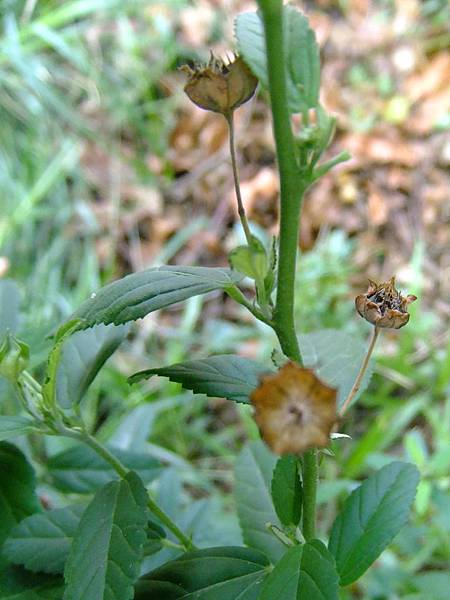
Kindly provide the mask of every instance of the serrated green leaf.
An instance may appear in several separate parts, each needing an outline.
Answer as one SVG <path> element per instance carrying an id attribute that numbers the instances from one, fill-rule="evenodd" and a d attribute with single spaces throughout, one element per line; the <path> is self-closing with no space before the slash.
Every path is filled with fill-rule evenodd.
<path id="1" fill-rule="evenodd" d="M 270 523 L 281 528 L 281 524 L 274 509 L 270 492 L 272 475 L 277 459 L 261 441 L 251 443 L 243 449 L 236 459 L 235 472 L 235 488 L 234 492 L 237 511 L 244 541 L 248 546 L 258 549 L 267 555 L 272 562 L 277 562 L 283 554 L 286 548 L 267 528 L 265 524 Z"/>
<path id="2" fill-rule="evenodd" d="M 88 330 L 77 331 L 64 342 L 57 370 L 56 397 L 59 405 L 64 408 L 68 408 L 79 403 L 102 366 L 118 347 L 127 333 L 127 326 L 101 325 Z"/>
<path id="3" fill-rule="evenodd" d="M 194 360 L 163 367 L 145 370 L 132 375 L 128 380 L 132 384 L 155 375 L 167 377 L 171 380 L 182 384 L 184 388 L 212 397 L 228 398 L 237 402 L 248 403 L 251 392 L 257 387 L 259 378 L 263 374 L 271 370 L 260 364 L 248 359 L 234 355 L 216 355 L 204 359 Z"/>
<path id="4" fill-rule="evenodd" d="M 337 404 L 338 409 L 342 406 L 353 385 L 367 351 L 367 343 L 357 338 L 354 334 L 344 331 L 331 329 L 322 330 L 300 335 L 299 342 L 305 367 L 312 368 L 319 377 L 330 386 L 338 389 Z M 371 362 L 363 378 L 360 388 L 353 401 L 354 402 L 366 388 L 370 381 L 373 371 L 373 362 Z"/>
<path id="5" fill-rule="evenodd" d="M 335 566 L 333 557 L 320 540 L 313 540 L 303 545 L 296 546 L 288 550 L 265 580 L 258 600 L 337 600 L 339 592 L 338 576 Z"/>
<path id="6" fill-rule="evenodd" d="M 302 487 L 298 471 L 298 459 L 293 456 L 285 456 L 278 459 L 272 477 L 271 490 L 272 498 L 275 510 L 280 520 L 283 525 L 297 525 L 300 521 L 302 509 Z"/>
<path id="7" fill-rule="evenodd" d="M 145 528 L 147 520 L 147 495 L 143 483 L 135 473 L 131 472 L 123 480 L 111 482 L 99 490 L 87 508 L 82 517 L 74 537 L 64 573 L 66 584 L 64 600 L 130 600 L 134 595 L 134 584 L 138 576 L 143 553 L 143 547 L 146 537 Z"/>
<path id="8" fill-rule="evenodd" d="M 69 449 L 50 457 L 47 462 L 47 468 L 54 485 L 62 491 L 81 494 L 92 493 L 110 481 L 119 477 L 108 463 L 89 447 L 81 445 Z M 136 471 L 146 484 L 159 475 L 161 467 L 159 462 L 147 454 L 121 450 L 114 448 L 110 448 L 111 452 L 128 468 Z"/>
<path id="9" fill-rule="evenodd" d="M 8 565 L 3 569 L 0 568 L 0 596 L 1 600 L 61 600 L 63 595 L 63 583 L 62 578 L 50 575 L 32 573 L 19 566 L 12 565 Z"/>
<path id="10" fill-rule="evenodd" d="M 399 462 L 393 462 L 380 470 L 369 478 L 351 494 L 345 502 L 342 510 L 334 522 L 329 543 L 329 549 L 336 559 L 341 585 L 347 585 L 357 580 L 378 557 L 404 525 L 407 520 L 419 480 L 419 473 L 415 465 Z"/>
<path id="11" fill-rule="evenodd" d="M 42 513 L 32 515 L 22 520 L 11 532 L 3 547 L 3 551 L 7 559 L 15 564 L 20 564 L 32 571 L 57 574 L 63 572 L 65 562 L 69 552 L 72 539 L 79 524 L 80 519 L 85 509 L 85 505 L 74 505 L 59 509 L 49 510 Z"/>
<path id="12" fill-rule="evenodd" d="M 137 320 L 156 310 L 170 306 L 194 296 L 229 287 L 242 279 L 242 274 L 223 268 L 162 266 L 131 274 L 102 288 L 82 304 L 78 310 L 74 313 L 73 318 L 83 320 L 80 329 L 89 328 L 96 324 L 102 323 L 106 324 L 113 323 L 117 325 Z"/>
<path id="13" fill-rule="evenodd" d="M 261 582 L 265 576 L 268 562 L 265 556 L 259 552 L 248 548 L 230 547 L 209 548 L 188 553 L 175 560 L 164 565 L 139 580 L 136 590 L 136 600 L 174 600 L 180 598 L 184 600 L 249 600 L 257 600 Z"/>
<path id="14" fill-rule="evenodd" d="M 9 534 L 11 529 L 24 518 L 42 509 L 35 492 L 35 477 L 34 472 L 21 451 L 13 445 L 7 442 L 0 442 L 0 547 Z"/>
<path id="15" fill-rule="evenodd" d="M 320 80 L 320 61 L 319 52 L 314 33 L 309 27 L 306 17 L 292 6 L 285 6 L 283 10 L 286 81 L 289 108 L 292 113 L 305 111 L 318 106 L 318 96 Z M 266 60 L 264 28 L 260 16 L 256 13 L 244 13 L 237 16 L 235 23 L 235 32 L 238 44 L 239 52 L 264 87 L 268 88 L 267 58 Z"/>
<path id="16" fill-rule="evenodd" d="M 31 417 L 21 416 L 0 416 L 0 441 L 21 435 L 33 430 L 33 426 L 35 422 Z"/>
<path id="17" fill-rule="evenodd" d="M 285 39 L 286 37 L 288 81 L 292 81 L 292 91 L 288 90 L 288 101 L 300 112 L 309 108 L 316 108 L 319 103 L 320 69 L 320 60 L 319 51 L 314 32 L 309 26 L 307 18 L 295 8 L 287 6 L 283 11 Z"/>

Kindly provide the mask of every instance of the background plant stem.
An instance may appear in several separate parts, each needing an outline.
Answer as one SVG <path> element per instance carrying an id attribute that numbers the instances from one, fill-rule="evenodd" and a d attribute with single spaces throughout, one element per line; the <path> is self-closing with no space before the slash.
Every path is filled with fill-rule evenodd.
<path id="1" fill-rule="evenodd" d="M 274 327 L 284 354 L 292 360 L 302 363 L 295 327 L 294 310 L 295 277 L 301 200 L 309 182 L 301 178 L 300 169 L 296 157 L 296 147 L 292 131 L 286 91 L 285 60 L 283 38 L 283 6 L 281 0 L 260 0 L 259 4 L 262 14 L 265 32 L 269 87 L 280 180 L 280 213 L 279 258 L 276 305 L 274 312 Z M 316 450 L 311 450 L 304 455 L 302 462 L 303 496 L 303 535 L 307 540 L 315 536 L 316 495 L 318 478 L 318 459 Z"/>

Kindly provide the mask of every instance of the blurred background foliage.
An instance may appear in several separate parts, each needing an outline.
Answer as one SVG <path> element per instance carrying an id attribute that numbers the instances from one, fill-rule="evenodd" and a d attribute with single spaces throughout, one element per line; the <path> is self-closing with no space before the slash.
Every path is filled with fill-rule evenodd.
<path id="1" fill-rule="evenodd" d="M 256 9 L 253 1 L 130 0 L 0 0 L 1 39 L 0 44 L 0 297 L 2 330 L 9 326 L 32 347 L 32 370 L 39 376 L 51 342 L 47 337 L 94 289 L 131 271 L 164 263 L 227 265 L 227 254 L 243 236 L 235 222 L 234 196 L 227 152 L 225 121 L 192 106 L 182 94 L 183 78 L 176 68 L 187 62 L 207 59 L 210 47 L 220 54 L 232 49 L 232 19 L 239 11 Z M 308 13 L 323 51 L 323 103 L 340 119 L 332 153 L 348 148 L 353 156 L 310 191 L 305 204 L 301 229 L 297 317 L 301 332 L 339 329 L 364 338 L 370 329 L 354 315 L 353 296 L 365 288 L 367 277 L 382 281 L 396 273 L 400 287 L 419 296 L 407 328 L 381 337 L 373 381 L 342 427 L 353 439 L 333 442 L 335 457 L 323 456 L 324 481 L 320 490 L 322 532 L 331 524 L 337 504 L 362 476 L 396 458 L 414 461 L 423 473 L 412 521 L 359 584 L 342 592 L 342 598 L 441 600 L 448 599 L 450 548 L 450 340 L 449 336 L 450 294 L 449 128 L 450 12 L 446 0 L 324 0 L 293 3 Z M 213 353 L 236 352 L 268 361 L 276 343 L 271 334 L 222 297 L 198 298 L 139 323 L 92 386 L 82 408 L 97 436 L 124 449 L 143 450 L 163 460 L 166 467 L 157 484 L 165 510 L 196 535 L 200 544 L 239 543 L 238 527 L 232 511 L 232 467 L 240 447 L 258 434 L 247 408 L 194 396 L 160 378 L 130 389 L 125 378 L 135 370 Z M 236 114 L 244 201 L 255 229 L 275 233 L 277 187 L 270 119 L 263 92 Z M 41 496 L 46 505 L 59 506 L 67 502 L 46 476 L 46 458 L 67 446 L 67 441 L 31 439 L 20 441 L 39 471 Z M 18 409 L 8 387 L 2 384 L 1 410 L 10 415 Z M 165 549 L 148 560 L 162 563 L 170 550 Z"/>

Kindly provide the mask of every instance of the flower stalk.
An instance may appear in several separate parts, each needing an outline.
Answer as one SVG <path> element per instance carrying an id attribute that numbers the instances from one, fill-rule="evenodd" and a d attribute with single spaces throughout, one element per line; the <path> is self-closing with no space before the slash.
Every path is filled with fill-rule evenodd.
<path id="1" fill-rule="evenodd" d="M 353 385 L 347 397 L 339 411 L 339 416 L 342 417 L 351 404 L 354 398 L 358 392 L 361 386 L 362 381 L 365 374 L 377 340 L 380 332 L 380 328 L 374 325 L 367 352 L 364 359 L 360 369 Z"/>
<path id="2" fill-rule="evenodd" d="M 229 136 L 229 144 L 233 176 L 239 216 L 244 232 L 246 240 L 248 245 L 251 246 L 252 242 L 252 237 L 246 214 L 244 205 L 242 199 L 240 184 L 239 174 L 236 157 L 234 127 L 234 117 L 233 119 L 234 112 L 232 111 L 225 115 L 228 124 Z"/>

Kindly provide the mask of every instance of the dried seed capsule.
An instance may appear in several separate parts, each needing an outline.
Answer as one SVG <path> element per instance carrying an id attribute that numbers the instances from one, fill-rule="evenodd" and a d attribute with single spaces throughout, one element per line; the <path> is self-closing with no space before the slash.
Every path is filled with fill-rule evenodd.
<path id="1" fill-rule="evenodd" d="M 260 385 L 251 393 L 251 401 L 255 409 L 255 420 L 259 427 L 263 438 L 274 452 L 281 455 L 288 454 L 300 454 L 311 448 L 324 447 L 328 445 L 331 430 L 337 419 L 336 410 L 336 400 L 337 392 L 320 381 L 312 370 L 303 368 L 293 362 L 289 362 L 276 373 L 264 377 Z"/>
<path id="2" fill-rule="evenodd" d="M 201 108 L 228 116 L 238 107 L 250 99 L 254 94 L 258 81 L 242 59 L 237 56 L 227 64 L 216 58 L 211 52 L 211 58 L 205 66 L 200 66 L 193 69 L 186 65 L 180 68 L 188 74 L 189 78 L 184 90 L 190 99 Z"/>
<path id="3" fill-rule="evenodd" d="M 364 294 L 357 296 L 355 303 L 356 308 L 359 314 L 369 322 L 381 328 L 391 328 L 398 329 L 406 325 L 409 320 L 408 305 L 417 299 L 415 295 L 402 296 L 400 292 L 395 288 L 395 277 L 393 277 L 387 282 L 378 284 L 369 279 L 369 290 Z"/>

